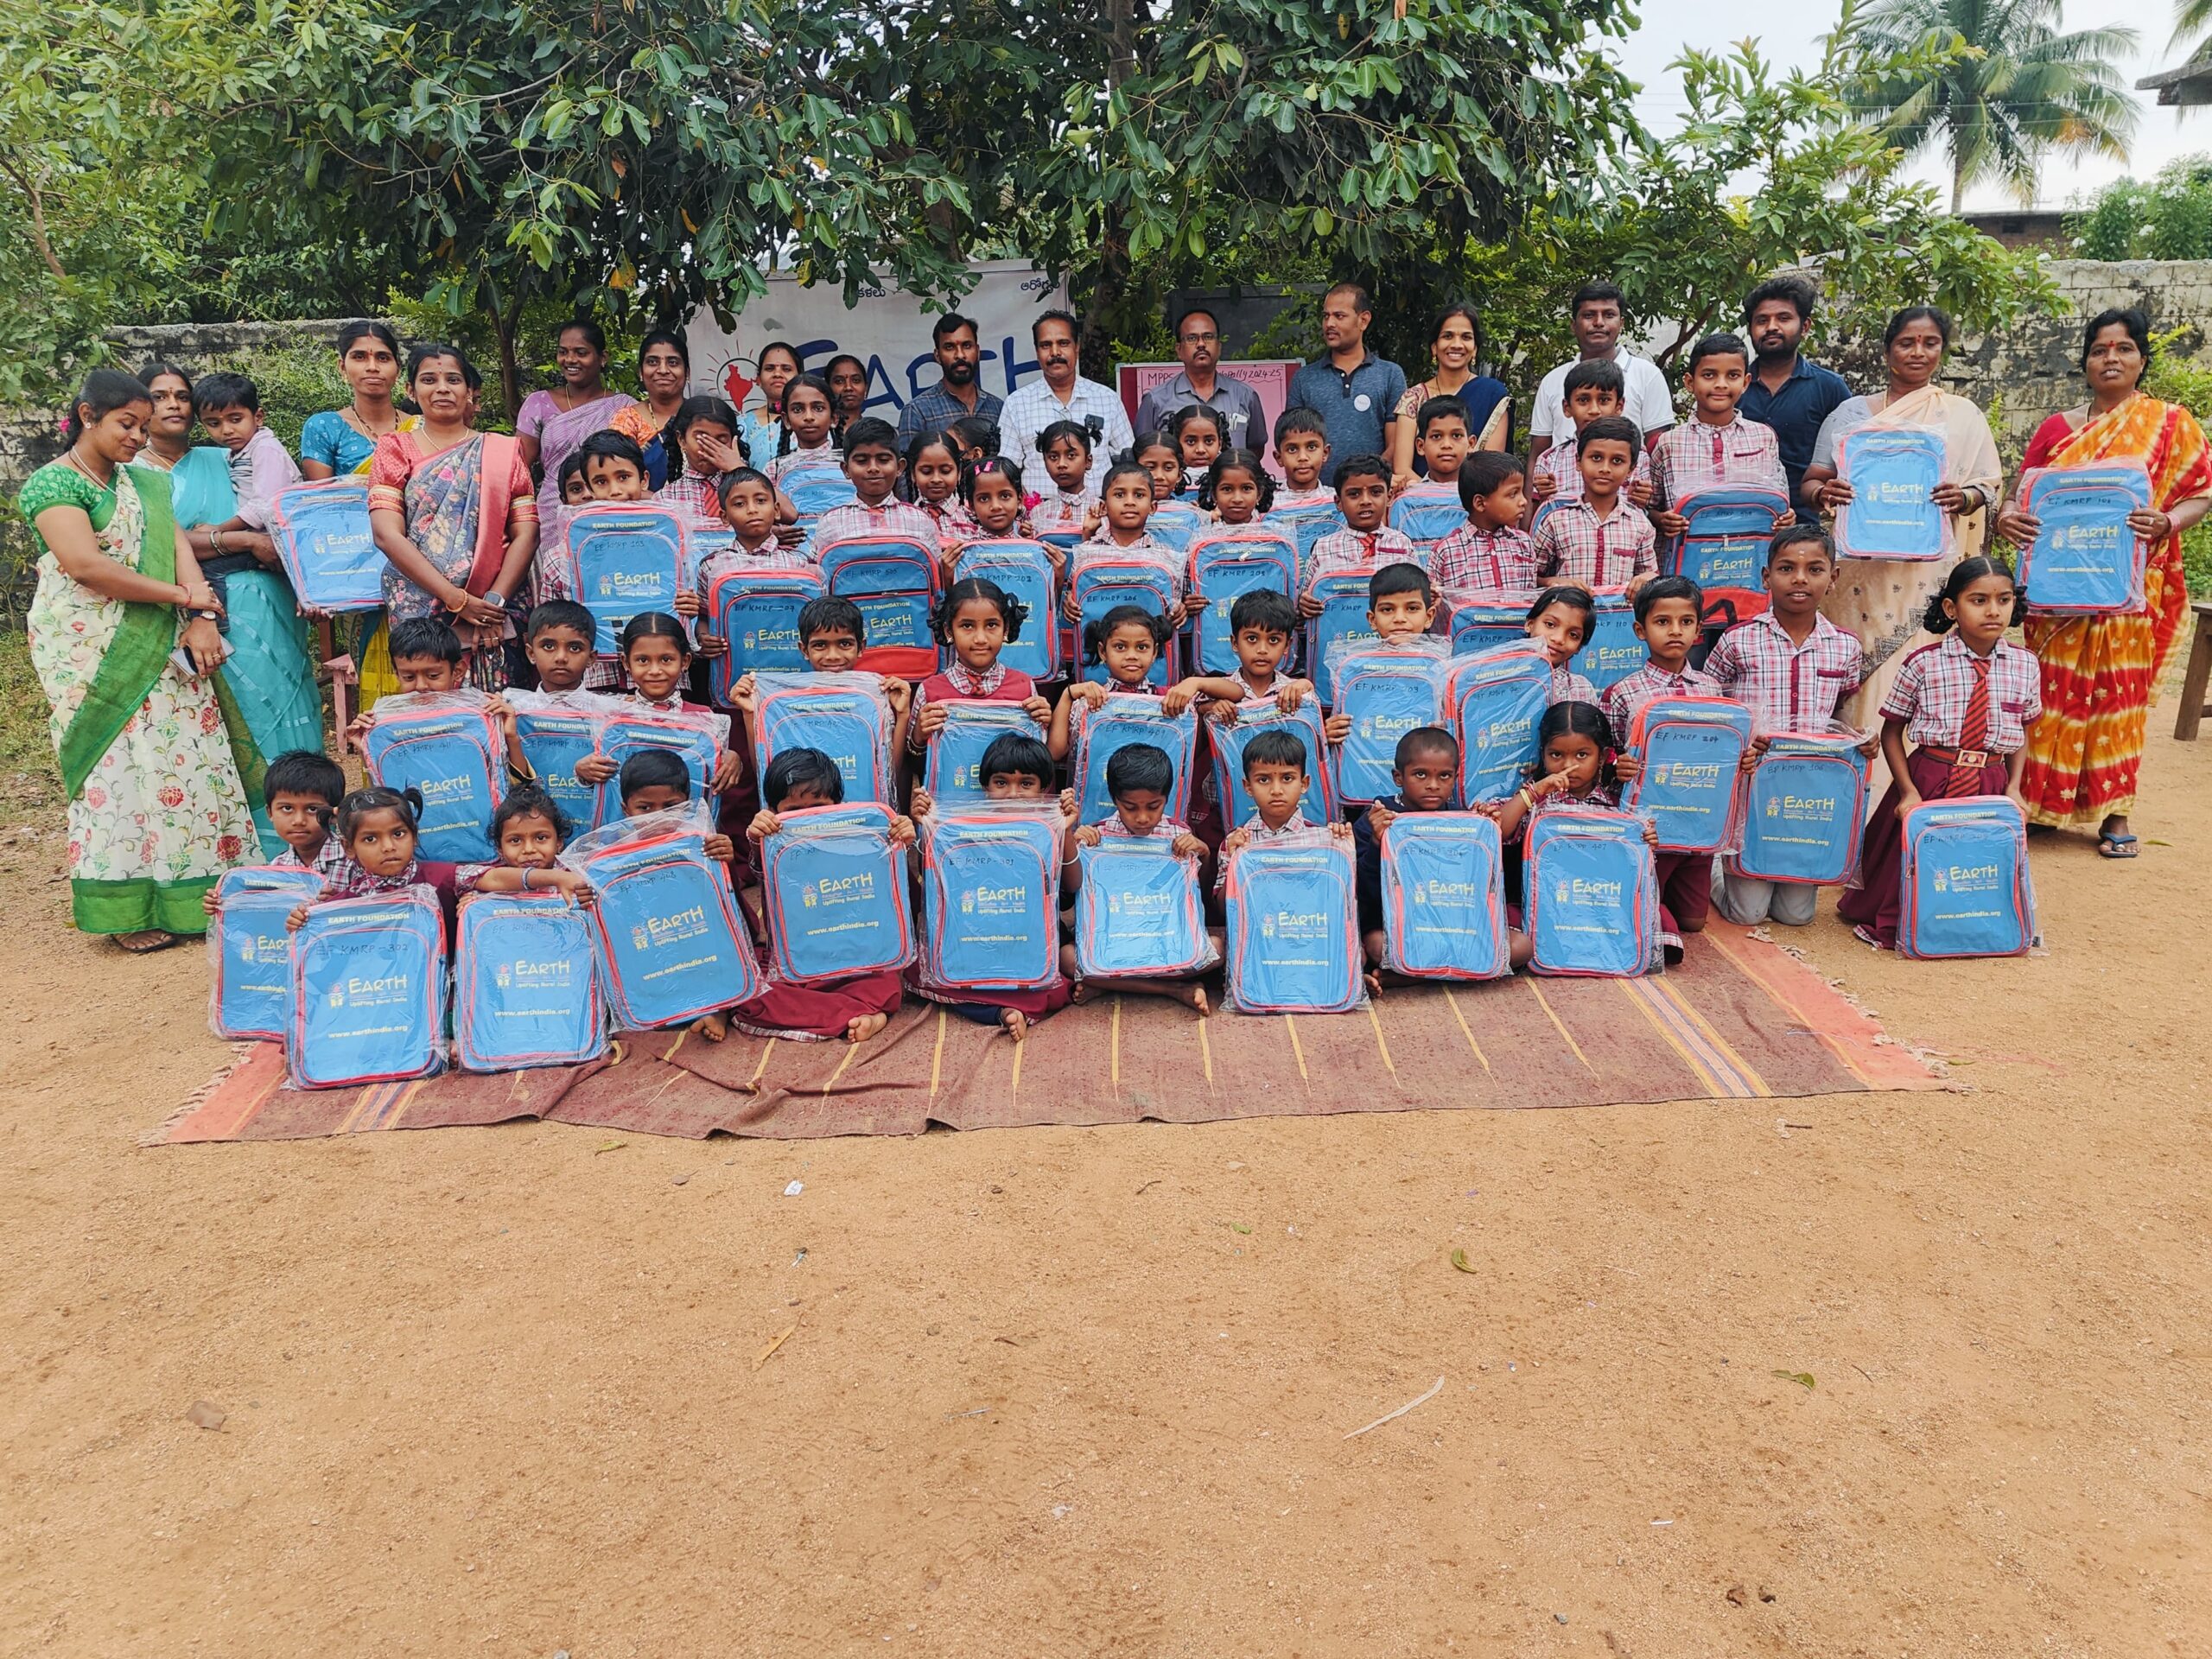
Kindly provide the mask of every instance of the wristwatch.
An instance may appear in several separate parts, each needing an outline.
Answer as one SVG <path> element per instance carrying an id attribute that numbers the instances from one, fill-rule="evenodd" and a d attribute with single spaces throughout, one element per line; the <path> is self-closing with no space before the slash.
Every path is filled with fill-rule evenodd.
<path id="1" fill-rule="evenodd" d="M 220 621 L 220 612 L 210 609 L 202 609 L 195 612 L 195 616 L 200 620 Z"/>
<path id="2" fill-rule="evenodd" d="M 499 608 L 505 608 L 506 597 L 496 590 L 490 590 L 482 596 L 484 602 Z"/>

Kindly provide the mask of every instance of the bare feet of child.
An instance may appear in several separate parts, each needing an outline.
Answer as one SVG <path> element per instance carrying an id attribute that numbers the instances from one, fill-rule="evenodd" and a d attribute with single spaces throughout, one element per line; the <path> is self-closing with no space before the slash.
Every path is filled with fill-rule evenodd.
<path id="1" fill-rule="evenodd" d="M 1382 981 L 1379 971 L 1370 969 L 1363 974 L 1364 984 L 1370 999 L 1379 999 L 1382 992 Z"/>
<path id="2" fill-rule="evenodd" d="M 1029 1031 L 1030 1022 L 1027 1017 L 1020 1009 L 1006 1007 L 1001 1010 L 1001 1022 L 1003 1029 L 1018 1043 L 1024 1041 Z"/>
<path id="3" fill-rule="evenodd" d="M 728 1017 L 726 1012 L 717 1011 L 702 1016 L 693 1023 L 690 1029 L 692 1033 L 700 1035 L 707 1041 L 719 1043 L 725 1039 L 728 1027 Z"/>
<path id="4" fill-rule="evenodd" d="M 849 1022 L 846 1037 L 849 1043 L 858 1044 L 881 1032 L 889 1023 L 889 1015 L 880 1011 L 856 1017 Z"/>
<path id="5" fill-rule="evenodd" d="M 1090 999 L 1090 990 L 1087 981 L 1080 979 L 1071 981 L 1071 1005 L 1082 1006 Z"/>
<path id="6" fill-rule="evenodd" d="M 1190 983 L 1186 1001 L 1189 1006 L 1203 1019 L 1211 1013 L 1208 998 L 1202 984 L 1194 981 Z"/>

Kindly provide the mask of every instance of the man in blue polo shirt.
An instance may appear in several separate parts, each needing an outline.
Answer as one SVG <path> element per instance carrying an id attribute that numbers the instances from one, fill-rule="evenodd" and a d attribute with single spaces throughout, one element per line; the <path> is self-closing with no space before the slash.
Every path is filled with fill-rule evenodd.
<path id="1" fill-rule="evenodd" d="M 1322 297 L 1321 327 L 1325 353 L 1301 367 L 1291 380 L 1287 406 L 1311 408 L 1320 416 L 1327 430 L 1330 457 L 1321 481 L 1333 485 L 1336 467 L 1347 458 L 1364 454 L 1388 455 L 1389 430 L 1408 385 L 1400 365 L 1373 357 L 1365 347 L 1364 338 L 1373 315 L 1371 299 L 1363 285 L 1347 282 L 1332 286 Z"/>
<path id="2" fill-rule="evenodd" d="M 1752 290 L 1744 306 L 1744 322 L 1756 357 L 1750 384 L 1737 408 L 1740 416 L 1773 429 L 1793 505 L 1799 503 L 1801 488 L 1819 430 L 1829 414 L 1853 395 L 1841 376 L 1802 357 L 1800 350 L 1817 295 L 1813 283 L 1802 276 L 1786 276 L 1768 280 Z"/>

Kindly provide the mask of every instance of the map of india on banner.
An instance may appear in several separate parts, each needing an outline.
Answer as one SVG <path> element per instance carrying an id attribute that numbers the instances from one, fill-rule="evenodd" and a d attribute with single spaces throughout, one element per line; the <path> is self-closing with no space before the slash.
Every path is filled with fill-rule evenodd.
<path id="1" fill-rule="evenodd" d="M 720 393 L 741 410 L 760 403 L 754 389 L 759 351 L 771 341 L 786 341 L 796 346 L 804 370 L 822 373 L 832 357 L 849 353 L 868 365 L 868 413 L 895 423 L 906 401 L 939 379 L 932 352 L 931 325 L 949 309 L 978 322 L 982 389 L 1000 397 L 1039 377 L 1029 330 L 1038 311 L 1067 306 L 1065 289 L 1021 260 L 975 263 L 976 286 L 955 303 L 918 300 L 894 286 L 866 288 L 849 309 L 836 285 L 804 286 L 786 272 L 768 275 L 766 294 L 747 302 L 726 331 L 703 306 L 687 327 L 693 391 Z"/>

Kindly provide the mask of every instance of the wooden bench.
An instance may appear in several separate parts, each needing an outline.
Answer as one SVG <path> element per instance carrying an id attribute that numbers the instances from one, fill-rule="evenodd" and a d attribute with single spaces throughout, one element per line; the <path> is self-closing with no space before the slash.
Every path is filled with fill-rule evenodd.
<path id="1" fill-rule="evenodd" d="M 2212 713 L 2212 705 L 2207 702 L 2208 683 L 2212 683 L 2212 601 L 2198 601 L 2191 606 L 2195 620 L 2193 637 L 2175 730 L 2176 740 L 2193 741 L 2197 737 L 2200 723 L 2205 715 Z"/>

